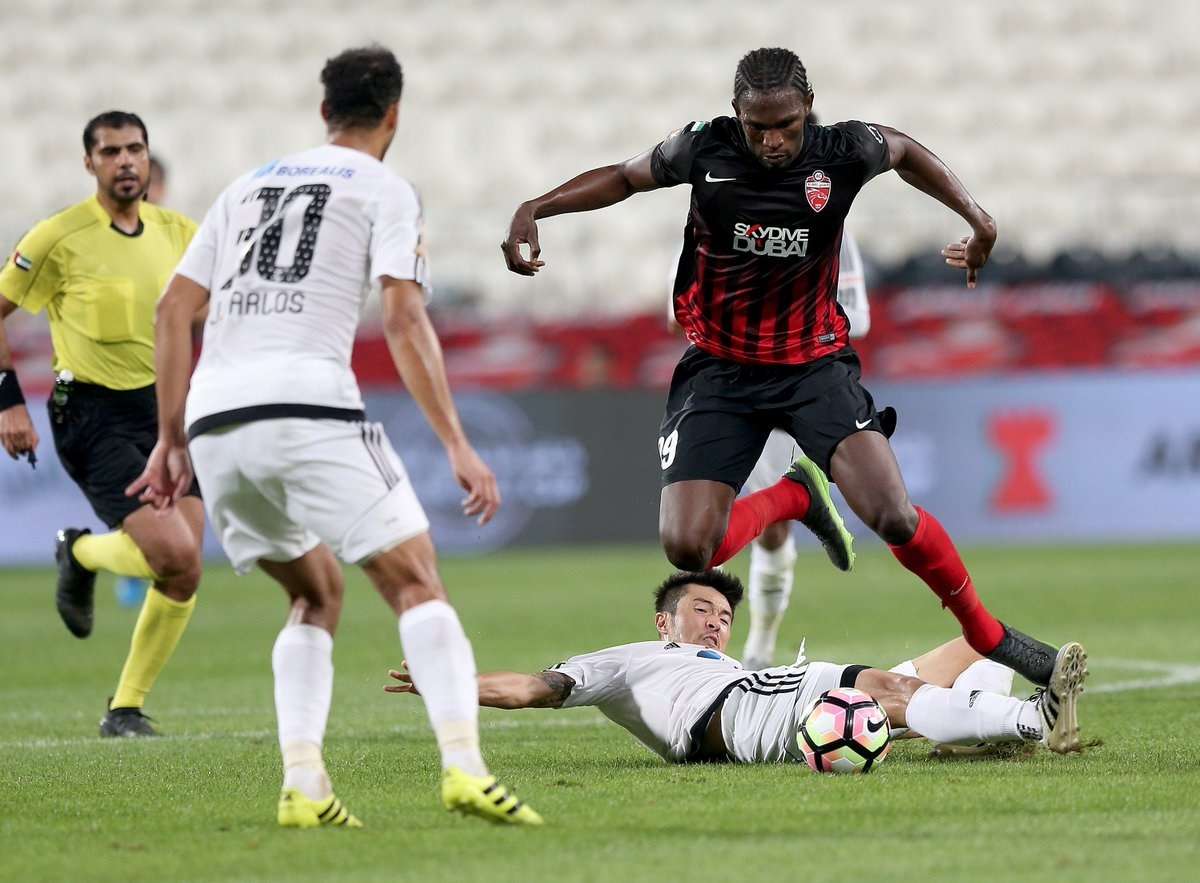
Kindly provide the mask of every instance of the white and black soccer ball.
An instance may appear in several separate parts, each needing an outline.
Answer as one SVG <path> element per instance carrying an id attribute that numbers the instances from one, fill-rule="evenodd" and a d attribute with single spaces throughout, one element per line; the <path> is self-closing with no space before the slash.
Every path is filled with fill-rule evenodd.
<path id="1" fill-rule="evenodd" d="M 874 699 L 864 692 L 853 688 L 840 688 L 827 691 L 817 698 L 803 716 L 798 729 L 799 746 L 809 767 L 817 772 L 867 773 L 885 758 L 891 747 L 891 733 L 886 713 Z"/>

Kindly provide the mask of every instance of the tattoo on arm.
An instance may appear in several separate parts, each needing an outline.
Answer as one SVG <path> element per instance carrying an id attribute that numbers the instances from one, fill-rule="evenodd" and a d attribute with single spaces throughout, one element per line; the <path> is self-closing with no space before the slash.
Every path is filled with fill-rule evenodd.
<path id="1" fill-rule="evenodd" d="M 558 671 L 548 670 L 540 673 L 535 676 L 545 684 L 549 689 L 548 693 L 534 702 L 530 707 L 560 707 L 569 696 L 575 684 L 574 679 Z"/>

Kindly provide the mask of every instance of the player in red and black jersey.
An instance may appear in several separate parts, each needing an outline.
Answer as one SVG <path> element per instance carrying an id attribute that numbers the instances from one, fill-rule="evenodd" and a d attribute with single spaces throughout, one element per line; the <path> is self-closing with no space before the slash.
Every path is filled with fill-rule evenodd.
<path id="1" fill-rule="evenodd" d="M 814 98 L 801 60 L 786 49 L 758 49 L 742 58 L 734 78 L 734 116 L 690 123 L 650 150 L 625 162 L 589 171 L 518 207 L 502 247 L 510 271 L 533 276 L 541 267 L 536 220 L 554 215 L 600 209 L 640 192 L 687 183 L 692 188 L 691 206 L 674 294 L 674 314 L 691 344 L 674 373 L 659 441 L 664 486 L 660 506 L 660 533 L 667 558 L 680 569 L 701 570 L 727 561 L 768 524 L 783 519 L 801 520 L 821 538 L 837 567 L 849 569 L 853 560 L 849 537 L 829 500 L 825 475 L 835 480 L 853 511 L 884 540 L 904 566 L 922 578 L 959 620 L 969 644 L 978 652 L 1015 669 L 1036 684 L 1056 683 L 1077 690 L 1076 678 L 1063 681 L 1061 668 L 1084 658 L 1077 643 L 1056 650 L 999 622 L 985 609 L 949 536 L 932 515 L 912 505 L 887 437 L 891 430 L 860 381 L 860 363 L 848 339 L 849 323 L 837 303 L 838 259 L 844 220 L 857 193 L 872 177 L 889 170 L 959 214 L 973 232 L 942 250 L 948 265 L 963 270 L 971 288 L 996 239 L 996 225 L 942 161 L 915 140 L 889 127 L 855 121 L 822 127 L 808 120 Z M 773 428 L 786 430 L 820 468 L 796 468 L 774 486 L 734 502 Z"/>

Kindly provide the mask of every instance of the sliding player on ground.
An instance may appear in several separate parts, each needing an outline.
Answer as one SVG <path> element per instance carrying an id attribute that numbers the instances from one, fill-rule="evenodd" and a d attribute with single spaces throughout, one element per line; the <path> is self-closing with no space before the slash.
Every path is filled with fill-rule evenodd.
<path id="1" fill-rule="evenodd" d="M 1076 703 L 1086 671 L 1070 654 L 1052 671 L 1050 687 L 1026 701 L 985 691 L 990 661 L 969 653 L 958 640 L 887 672 L 864 665 L 846 665 L 797 659 L 796 663 L 752 672 L 724 653 L 743 588 L 738 578 L 717 569 L 699 573 L 675 573 L 655 590 L 655 625 L 660 639 L 623 645 L 576 656 L 534 676 L 504 671 L 479 676 L 480 705 L 505 709 L 593 706 L 668 762 L 727 760 L 747 763 L 804 762 L 797 740 L 798 726 L 810 704 L 825 691 L 851 686 L 870 694 L 884 709 L 893 728 L 905 728 L 940 743 L 1037 742 L 1059 754 L 1080 750 Z M 404 672 L 392 671 L 400 685 L 386 688 L 391 692 L 418 692 Z M 921 680 L 915 673 L 940 681 L 941 685 Z"/>
<path id="2" fill-rule="evenodd" d="M 794 582 L 794 571 L 797 554 L 790 520 L 781 520 L 767 526 L 751 545 L 747 593 L 749 624 L 742 660 L 747 669 L 756 670 L 773 665 L 778 632 L 789 604 Z M 837 300 L 849 323 L 849 339 L 864 338 L 870 326 L 869 304 L 863 262 L 857 243 L 849 230 L 844 230 L 840 253 Z M 800 452 L 794 439 L 781 429 L 773 429 L 743 488 L 743 495 L 768 489 L 787 471 Z M 894 427 L 894 409 L 885 409 L 879 413 L 888 437 Z"/>
<path id="3" fill-rule="evenodd" d="M 345 51 L 327 62 L 321 75 L 329 143 L 281 158 L 234 181 L 214 203 L 159 305 L 157 327 L 159 439 L 143 477 L 129 489 L 169 509 L 196 471 L 204 488 L 206 507 L 233 566 L 242 574 L 257 566 L 282 585 L 290 600 L 290 615 L 274 646 L 275 701 L 285 774 L 276 818 L 283 827 L 359 826 L 335 795 L 321 755 L 333 688 L 332 647 L 344 596 L 340 560 L 360 566 L 399 618 L 399 633 L 441 750 L 444 807 L 509 824 L 537 825 L 542 818 L 491 775 L 480 752 L 473 650 L 440 581 L 428 522 L 404 468 L 379 424 L 368 422 L 350 360 L 357 324 L 371 284 L 379 285 L 385 334 L 400 376 L 441 440 L 465 498 L 463 512 L 485 524 L 501 503 L 496 481 L 463 432 L 447 383 L 441 349 L 425 308 L 428 293 L 420 201 L 412 186 L 381 163 L 396 133 L 403 76 L 394 54 L 379 46 Z M 208 303 L 202 356 L 192 378 L 191 316 Z"/>

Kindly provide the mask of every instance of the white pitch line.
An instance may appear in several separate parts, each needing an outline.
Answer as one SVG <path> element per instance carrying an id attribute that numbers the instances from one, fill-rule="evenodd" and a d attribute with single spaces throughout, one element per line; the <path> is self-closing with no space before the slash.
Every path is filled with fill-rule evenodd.
<path id="1" fill-rule="evenodd" d="M 597 714 L 585 716 L 557 717 L 541 716 L 537 719 L 531 716 L 523 720 L 505 719 L 480 721 L 480 730 L 509 730 L 527 728 L 542 730 L 548 727 L 567 728 L 588 728 L 602 726 L 607 721 L 603 716 Z M 79 746 L 104 746 L 126 744 L 126 739 L 86 737 L 48 738 L 0 741 L 0 749 L 52 749 Z M 276 734 L 275 729 L 219 732 L 185 733 L 167 736 L 166 741 L 170 743 L 195 741 L 240 740 L 274 738 Z M 388 733 L 396 735 L 433 735 L 426 723 L 401 723 L 387 728 Z M 336 740 L 339 735 L 335 729 L 330 735 Z"/>
<path id="2" fill-rule="evenodd" d="M 1088 693 L 1117 693 L 1148 689 L 1157 689 L 1200 682 L 1200 665 L 1127 659 L 1105 659 L 1098 662 L 1104 668 L 1116 668 L 1157 674 L 1158 676 L 1124 680 L 1086 688 Z"/>
<path id="3" fill-rule="evenodd" d="M 1121 693 L 1186 685 L 1200 682 L 1200 665 L 1191 663 L 1176 663 L 1145 660 L 1110 658 L 1090 661 L 1091 666 L 1144 672 L 1155 676 L 1129 679 L 1087 687 L 1087 694 Z M 528 716 L 522 719 L 509 718 L 482 720 L 479 727 L 484 730 L 558 727 L 571 728 L 588 728 L 604 725 L 607 719 L 595 713 L 589 716 L 556 717 L 547 715 Z M 85 745 L 107 745 L 120 744 L 125 740 L 94 737 L 26 739 L 0 741 L 1 749 L 51 749 Z M 274 737 L 276 732 L 272 729 L 207 733 L 188 733 L 168 736 L 168 742 L 193 741 L 210 741 L 220 739 L 261 739 Z M 426 723 L 399 723 L 388 728 L 389 733 L 420 735 L 430 732 Z M 194 716 L 213 716 L 219 713 L 260 714 L 263 710 L 237 708 L 179 712 Z M 14 713 L 0 715 L 0 719 L 18 716 Z M 32 716 L 49 719 L 50 715 L 36 713 Z M 56 715 L 57 719 L 79 715 Z"/>

